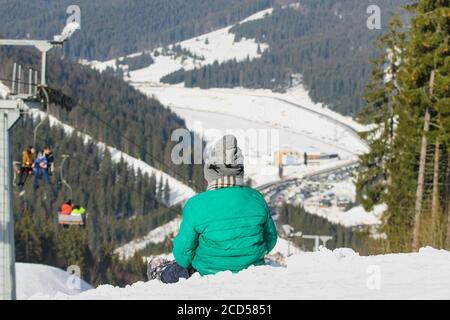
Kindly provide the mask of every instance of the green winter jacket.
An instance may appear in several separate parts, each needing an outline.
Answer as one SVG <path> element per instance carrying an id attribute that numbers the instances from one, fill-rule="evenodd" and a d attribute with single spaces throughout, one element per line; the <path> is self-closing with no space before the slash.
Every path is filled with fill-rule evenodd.
<path id="1" fill-rule="evenodd" d="M 175 239 L 173 253 L 178 264 L 185 268 L 194 267 L 201 275 L 214 274 L 221 271 L 229 270 L 233 272 L 238 272 L 252 265 L 264 265 L 264 256 L 273 249 L 277 240 L 277 232 L 268 207 L 262 195 L 256 190 L 246 187 L 229 187 L 209 191 L 196 195 L 187 202 L 183 210 L 182 221 L 179 233 Z"/>

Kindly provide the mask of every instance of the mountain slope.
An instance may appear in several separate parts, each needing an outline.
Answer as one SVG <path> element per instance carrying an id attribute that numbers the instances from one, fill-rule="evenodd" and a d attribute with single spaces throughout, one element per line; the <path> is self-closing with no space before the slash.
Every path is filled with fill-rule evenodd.
<path id="1" fill-rule="evenodd" d="M 277 0 L 143 0 L 136 1 L 120 0 L 105 1 L 101 0 L 36 0 L 32 1 L 20 0 L 0 0 L 0 28 L 1 36 L 17 38 L 30 37 L 42 39 L 51 39 L 53 35 L 60 32 L 67 18 L 66 8 L 71 5 L 78 5 L 81 10 L 81 31 L 77 32 L 64 49 L 65 54 L 73 57 L 102 60 L 170 43 L 192 37 L 215 28 L 223 27 L 240 20 L 244 17 L 269 6 Z"/>
<path id="2" fill-rule="evenodd" d="M 255 38 L 258 43 L 267 44 L 271 48 L 263 53 L 261 58 L 249 61 L 229 61 L 207 66 L 191 71 L 179 70 L 165 77 L 162 81 L 173 84 L 183 82 L 187 87 L 215 88 L 219 87 L 230 88 L 241 86 L 249 88 L 265 88 L 282 91 L 294 84 L 300 74 L 301 80 L 309 91 L 314 102 L 323 102 L 343 114 L 356 115 L 363 103 L 363 92 L 371 73 L 370 59 L 374 58 L 377 51 L 375 41 L 382 33 L 390 18 L 400 6 L 409 2 L 408 0 L 357 1 L 353 0 L 336 1 L 320 0 L 299 1 L 296 6 L 276 7 L 272 14 L 263 19 L 242 22 L 231 29 L 237 43 L 243 39 Z M 365 26 L 369 15 L 365 13 L 369 5 L 379 5 L 382 9 L 382 30 L 370 30 Z"/>

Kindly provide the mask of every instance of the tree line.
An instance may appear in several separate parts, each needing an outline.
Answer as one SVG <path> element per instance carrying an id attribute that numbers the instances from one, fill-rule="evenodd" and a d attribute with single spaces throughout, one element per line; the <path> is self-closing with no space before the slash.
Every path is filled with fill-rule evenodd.
<path id="1" fill-rule="evenodd" d="M 384 215 L 382 230 L 388 238 L 377 246 L 380 251 L 396 252 L 401 251 L 416 250 L 422 246 L 429 245 L 439 248 L 450 248 L 450 62 L 449 44 L 450 28 L 450 9 L 448 0 L 419 0 L 404 8 L 412 15 L 411 26 L 405 30 L 401 19 L 397 16 L 391 21 L 389 31 L 379 40 L 379 46 L 383 52 L 374 63 L 372 78 L 367 90 L 366 97 L 367 104 L 360 118 L 366 123 L 372 124 L 371 129 L 362 135 L 370 147 L 370 152 L 360 157 L 364 169 L 359 173 L 357 184 L 358 198 L 369 211 L 375 204 L 386 203 L 388 208 Z"/>
<path id="2" fill-rule="evenodd" d="M 3 37 L 52 39 L 53 35 L 60 33 L 67 20 L 66 8 L 71 5 L 79 5 L 81 12 L 81 28 L 66 45 L 63 52 L 68 57 L 95 60 L 106 60 L 180 41 L 235 23 L 256 12 L 270 7 L 276 0 L 192 0 L 188 1 L 180 0 L 141 0 L 137 1 L 119 0 L 104 1 L 100 0 L 60 0 L 56 1 L 40 0 L 31 1 L 21 0 L 0 0 L 0 29 Z"/>
<path id="3" fill-rule="evenodd" d="M 234 87 L 261 88 L 284 92 L 288 88 L 298 84 L 297 74 L 303 75 L 301 80 L 315 102 L 323 102 L 343 114 L 356 116 L 363 104 L 364 89 L 370 77 L 371 69 L 366 62 L 376 56 L 376 48 L 373 44 L 376 38 L 381 35 L 381 31 L 368 29 L 365 22 L 369 16 L 365 13 L 370 2 L 347 0 L 337 2 L 324 0 L 310 0 L 299 2 L 297 7 L 276 6 L 272 14 L 262 19 L 247 22 L 234 26 L 230 31 L 235 34 L 235 42 L 240 41 L 244 38 L 256 39 L 257 43 L 267 43 L 271 49 L 262 53 L 262 57 L 258 59 L 217 63 L 190 71 L 179 70 L 163 78 L 162 82 L 173 83 L 184 82 L 185 86 L 205 88 L 220 87 Z M 384 27 L 399 5 L 407 2 L 407 0 L 375 1 L 382 9 L 382 23 Z"/>

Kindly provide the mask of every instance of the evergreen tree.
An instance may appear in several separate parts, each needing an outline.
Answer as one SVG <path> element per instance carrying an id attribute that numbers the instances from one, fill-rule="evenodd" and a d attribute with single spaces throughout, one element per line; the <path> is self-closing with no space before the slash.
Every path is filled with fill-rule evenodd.
<path id="1" fill-rule="evenodd" d="M 170 201 L 170 193 L 171 193 L 169 184 L 168 179 L 166 179 L 164 189 L 164 203 L 168 205 Z"/>
<path id="2" fill-rule="evenodd" d="M 361 165 L 363 169 L 359 172 L 357 183 L 357 193 L 359 202 L 369 211 L 373 209 L 374 204 L 385 203 L 388 185 L 392 172 L 389 171 L 392 160 L 392 148 L 394 133 L 394 120 L 395 116 L 394 103 L 398 90 L 397 86 L 398 70 L 404 49 L 405 36 L 400 29 L 402 25 L 401 17 L 397 14 L 391 22 L 389 32 L 378 40 L 378 45 L 384 52 L 379 59 L 375 60 L 372 75 L 372 81 L 367 88 L 366 98 L 367 104 L 360 115 L 360 121 L 370 126 L 370 130 L 361 134 L 362 138 L 366 141 L 369 148 L 369 152 L 360 156 Z"/>
<path id="3" fill-rule="evenodd" d="M 448 0 L 421 0 L 408 7 L 413 16 L 411 24 L 404 37 L 396 39 L 391 47 L 401 48 L 401 63 L 397 71 L 397 81 L 398 93 L 392 101 L 395 124 L 392 142 L 382 147 L 383 143 L 375 144 L 376 140 L 368 140 L 372 145 L 371 154 L 362 157 L 363 162 L 375 159 L 381 154 L 388 161 L 377 161 L 381 167 L 379 172 L 387 172 L 388 183 L 380 189 L 378 184 L 367 184 L 368 188 L 374 187 L 368 194 L 385 194 L 381 197 L 372 197 L 370 204 L 384 202 L 389 206 L 384 216 L 383 230 L 388 234 L 388 251 L 402 251 L 414 249 L 427 244 L 437 246 L 442 246 L 445 228 L 434 229 L 429 226 L 440 226 L 444 220 L 443 215 L 431 215 L 431 207 L 421 206 L 422 203 L 430 203 L 436 191 L 439 196 L 440 208 L 447 207 L 444 202 L 449 200 L 448 190 L 442 190 L 438 187 L 448 181 L 448 161 L 431 162 L 432 156 L 444 152 L 444 159 L 448 159 L 449 147 L 449 99 L 450 95 L 449 56 L 450 9 Z M 389 82 L 382 86 L 380 92 L 389 92 Z M 377 123 L 382 133 L 387 123 L 382 121 Z M 360 182 L 370 181 L 370 176 L 360 175 Z M 382 120 L 388 118 L 381 113 Z M 380 84 L 375 81 L 372 85 Z M 427 154 L 431 150 L 431 157 Z M 382 134 L 378 141 L 383 139 Z"/>

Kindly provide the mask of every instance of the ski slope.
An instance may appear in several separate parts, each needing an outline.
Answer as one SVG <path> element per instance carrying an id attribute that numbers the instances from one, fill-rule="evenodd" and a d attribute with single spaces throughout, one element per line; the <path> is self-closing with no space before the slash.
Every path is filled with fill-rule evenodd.
<path id="1" fill-rule="evenodd" d="M 237 274 L 228 272 L 202 277 L 197 274 L 190 278 L 171 285 L 165 285 L 156 280 L 136 283 L 122 288 L 105 285 L 86 291 L 74 296 L 63 294 L 39 294 L 32 297 L 43 299 L 154 299 L 158 300 L 173 299 L 185 300 L 194 299 L 270 299 L 408 299 L 450 299 L 450 276 L 448 269 L 450 262 L 450 252 L 426 247 L 415 253 L 394 254 L 370 256 L 360 256 L 351 249 L 337 249 L 333 251 L 325 249 L 312 253 L 305 252 L 295 254 L 288 258 L 286 267 L 270 265 L 249 268 Z"/>
<path id="2" fill-rule="evenodd" d="M 69 295 L 78 294 L 81 292 L 92 289 L 92 286 L 77 277 L 73 276 L 62 270 L 54 267 L 38 264 L 20 263 L 16 263 L 16 272 L 17 298 L 21 300 L 28 299 L 33 296 L 40 295 L 57 296 L 61 294 L 65 297 Z"/>
<path id="3" fill-rule="evenodd" d="M 118 163 L 122 160 L 129 165 L 129 167 L 136 171 L 140 170 L 143 174 L 147 173 L 150 177 L 153 173 L 157 180 L 163 179 L 163 182 L 167 180 L 170 187 L 170 199 L 168 205 L 174 205 L 183 202 L 197 193 L 191 188 L 168 174 L 156 169 L 139 159 L 133 157 L 113 147 L 109 146 L 102 142 L 97 142 L 90 136 L 84 133 L 78 131 L 74 128 L 62 122 L 53 116 L 49 115 L 42 111 L 35 109 L 30 109 L 29 111 L 35 119 L 38 118 L 42 119 L 48 117 L 50 126 L 54 126 L 61 127 L 68 136 L 75 132 L 84 140 L 85 144 L 91 142 L 95 142 L 99 149 L 103 151 L 107 148 L 111 155 L 112 161 Z"/>

